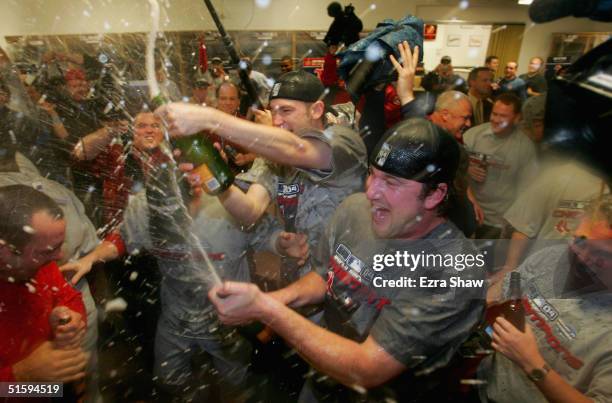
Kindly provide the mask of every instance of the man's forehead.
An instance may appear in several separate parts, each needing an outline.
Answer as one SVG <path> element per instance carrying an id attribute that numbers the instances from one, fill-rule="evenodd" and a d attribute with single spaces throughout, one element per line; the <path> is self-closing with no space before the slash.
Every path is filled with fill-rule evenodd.
<path id="1" fill-rule="evenodd" d="M 298 108 L 306 109 L 306 108 L 308 104 L 305 102 L 296 100 L 279 98 L 276 98 L 270 101 L 270 106 L 272 110 L 285 107 L 291 107 L 295 109 L 300 109 Z"/>
<path id="2" fill-rule="evenodd" d="M 219 89 L 219 95 L 223 94 L 225 96 L 231 96 L 238 97 L 238 90 L 235 86 L 231 85 L 222 85 Z"/>
<path id="3" fill-rule="evenodd" d="M 462 98 L 457 100 L 453 103 L 449 109 L 452 112 L 458 112 L 467 114 L 472 112 L 472 108 L 471 104 L 468 99 Z"/>
<path id="4" fill-rule="evenodd" d="M 511 105 L 506 104 L 500 101 L 496 101 L 494 104 L 493 109 L 497 112 L 510 113 L 515 114 L 514 107 Z"/>
<path id="5" fill-rule="evenodd" d="M 40 211 L 32 215 L 29 230 L 32 231 L 32 240 L 36 242 L 43 239 L 47 239 L 50 237 L 63 237 L 65 232 L 66 224 L 65 220 L 62 216 L 53 215 L 46 211 Z"/>
<path id="6" fill-rule="evenodd" d="M 420 185 L 421 183 L 416 181 L 391 174 L 381 170 L 371 165 L 370 166 L 370 175 L 372 175 L 384 179 L 391 179 L 396 180 L 402 183 L 402 185 L 411 186 Z"/>
<path id="7" fill-rule="evenodd" d="M 152 112 L 140 112 L 135 118 L 135 123 L 139 123 L 143 121 L 153 121 L 157 122 L 161 121 L 161 118 L 156 115 Z"/>

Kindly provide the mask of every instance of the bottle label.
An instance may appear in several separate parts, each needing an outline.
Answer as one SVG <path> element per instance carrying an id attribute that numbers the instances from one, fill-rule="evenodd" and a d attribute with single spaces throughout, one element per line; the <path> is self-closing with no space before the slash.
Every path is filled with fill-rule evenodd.
<path id="1" fill-rule="evenodd" d="M 208 181 L 206 182 L 206 186 L 209 190 L 213 192 L 219 189 L 220 187 L 220 183 L 216 180 L 217 179 L 213 177 Z"/>
<path id="2" fill-rule="evenodd" d="M 214 176 L 206 165 L 207 164 L 202 164 L 194 170 L 195 174 L 199 175 L 201 184 L 203 185 L 204 189 L 207 193 L 213 193 L 220 188 L 220 184 Z"/>

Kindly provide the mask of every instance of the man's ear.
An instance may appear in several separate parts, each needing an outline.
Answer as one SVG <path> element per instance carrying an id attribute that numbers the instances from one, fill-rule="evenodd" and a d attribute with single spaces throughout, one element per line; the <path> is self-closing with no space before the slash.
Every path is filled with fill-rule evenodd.
<path id="1" fill-rule="evenodd" d="M 445 122 L 448 122 L 450 113 L 448 109 L 444 109 L 442 110 L 441 110 L 440 114 Z"/>
<path id="2" fill-rule="evenodd" d="M 438 205 L 442 203 L 447 196 L 448 192 L 448 185 L 445 183 L 439 183 L 437 188 L 427 195 L 424 201 L 424 205 L 425 209 L 430 210 L 434 210 Z"/>
<path id="3" fill-rule="evenodd" d="M 310 106 L 311 117 L 313 120 L 317 120 L 321 118 L 323 115 L 325 111 L 325 105 L 323 101 L 319 100 L 315 102 Z"/>

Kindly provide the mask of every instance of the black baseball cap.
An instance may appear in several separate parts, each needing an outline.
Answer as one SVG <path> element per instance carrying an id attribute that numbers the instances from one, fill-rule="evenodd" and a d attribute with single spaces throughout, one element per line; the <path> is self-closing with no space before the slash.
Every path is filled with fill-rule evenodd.
<path id="1" fill-rule="evenodd" d="M 269 100 L 278 98 L 295 100 L 305 102 L 315 102 L 323 98 L 324 94 L 325 88 L 319 79 L 312 74 L 301 70 L 284 73 L 273 86 L 270 93 Z"/>
<path id="2" fill-rule="evenodd" d="M 426 119 L 418 118 L 413 118 L 401 122 L 388 130 L 371 153 L 370 164 L 376 168 L 391 175 L 424 183 L 451 183 L 454 179 L 459 165 L 460 149 L 456 140 L 447 132 Z"/>

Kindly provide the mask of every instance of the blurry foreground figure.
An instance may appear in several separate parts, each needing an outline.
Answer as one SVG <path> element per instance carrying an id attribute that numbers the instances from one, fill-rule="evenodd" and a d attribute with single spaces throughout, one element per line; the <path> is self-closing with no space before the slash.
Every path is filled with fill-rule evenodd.
<path id="1" fill-rule="evenodd" d="M 479 372 L 488 384 L 480 392 L 493 402 L 609 402 L 612 398 L 612 375 L 610 375 L 612 346 L 612 197 L 607 195 L 592 201 L 591 209 L 574 233 L 574 239 L 569 242 L 542 249 L 531 256 L 517 269 L 521 274 L 525 293 L 523 300 L 527 324 L 525 332 L 520 331 L 504 318 L 498 318 L 493 327 L 493 348 L 501 353 L 484 362 Z"/>

